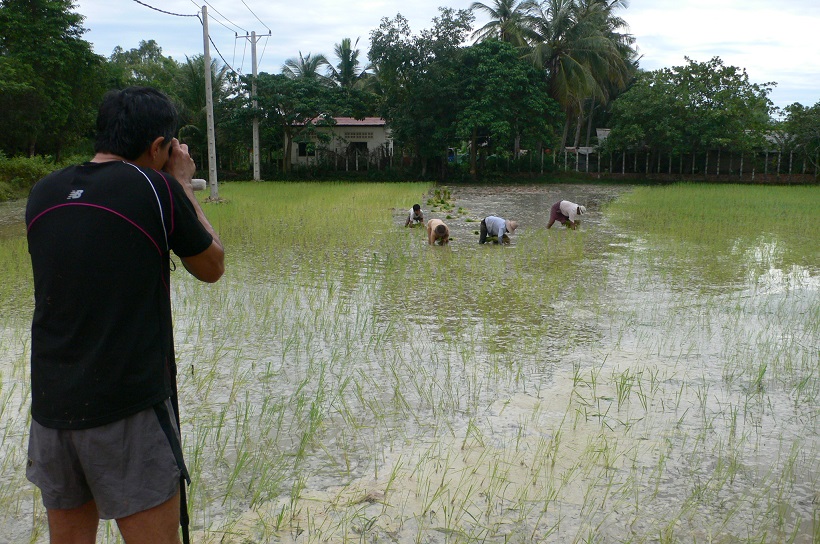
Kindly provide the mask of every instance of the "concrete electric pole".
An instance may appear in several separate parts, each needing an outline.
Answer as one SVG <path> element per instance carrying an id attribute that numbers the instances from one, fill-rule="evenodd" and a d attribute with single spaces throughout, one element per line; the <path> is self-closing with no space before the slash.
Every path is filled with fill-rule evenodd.
<path id="1" fill-rule="evenodd" d="M 209 40 L 207 7 L 202 5 L 203 38 L 204 44 L 204 60 L 206 103 L 207 126 L 208 158 L 210 197 L 211 200 L 219 200 L 218 189 L 214 123 L 211 69 L 211 62 L 209 48 Z"/>
<path id="2" fill-rule="evenodd" d="M 257 37 L 256 31 L 252 31 L 250 35 L 236 36 L 251 40 L 252 69 L 251 92 L 252 104 L 254 110 L 258 107 L 258 103 L 256 98 L 257 94 L 256 88 L 257 82 L 257 62 L 256 45 L 261 37 Z M 260 171 L 260 156 L 259 133 L 259 119 L 255 113 L 253 120 L 253 179 L 258 182 L 261 178 Z"/>

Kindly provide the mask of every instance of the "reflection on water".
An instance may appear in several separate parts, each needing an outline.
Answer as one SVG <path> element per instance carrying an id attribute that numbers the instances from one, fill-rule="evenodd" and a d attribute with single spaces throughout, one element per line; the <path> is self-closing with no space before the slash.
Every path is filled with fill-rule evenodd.
<path id="1" fill-rule="evenodd" d="M 424 210 L 447 221 L 454 239 L 450 247 L 429 247 L 421 229 L 405 229 L 400 209 L 372 247 L 332 252 L 326 261 L 301 262 L 299 254 L 255 255 L 248 247 L 224 281 L 207 289 L 177 273 L 174 295 L 185 449 L 196 480 L 191 491 L 196 536 L 202 541 L 534 542 L 777 541 L 814 542 L 820 472 L 819 271 L 796 267 L 779 270 L 777 241 L 761 239 L 756 249 L 738 247 L 734 257 L 748 262 L 739 279 L 709 285 L 683 262 L 659 262 L 653 242 L 639 233 L 623 232 L 606 216 L 605 205 L 630 188 L 618 186 L 549 185 L 545 186 L 451 188 L 452 197 L 461 214 Z M 24 458 L 25 415 L 4 413 L 3 428 L 15 445 L 4 447 L 2 481 L 19 489 L 0 496 L 0 505 L 33 499 L 15 466 Z M 510 247 L 478 246 L 478 221 L 489 213 L 520 221 Z M 550 205 L 562 198 L 587 206 L 580 231 L 546 227 Z M 25 388 L 25 342 L 0 349 L 4 383 Z M 9 534 L 29 536 L 31 511 L 23 507 L 0 521 Z M 24 338 L 22 324 L 6 319 L 3 337 Z"/>

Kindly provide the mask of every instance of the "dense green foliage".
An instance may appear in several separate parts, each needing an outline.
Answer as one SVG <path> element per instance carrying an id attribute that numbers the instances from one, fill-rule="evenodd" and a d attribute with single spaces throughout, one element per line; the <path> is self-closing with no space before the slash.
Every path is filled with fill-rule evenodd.
<path id="1" fill-rule="evenodd" d="M 551 145 L 555 141 L 554 128 L 559 117 L 557 103 L 549 97 L 546 83 L 535 68 L 517 56 L 516 51 L 510 44 L 494 40 L 487 40 L 464 51 L 462 63 L 462 82 L 459 94 L 463 105 L 457 119 L 458 137 L 470 141 L 470 171 L 473 176 L 477 176 L 478 135 L 487 137 L 487 150 L 498 153 L 510 148 L 510 142 L 519 141 L 524 136 L 523 146 L 528 149 L 540 149 L 546 144 Z"/>
<path id="2" fill-rule="evenodd" d="M 459 84 L 462 51 L 461 47 L 471 28 L 473 17 L 469 11 L 442 9 L 440 16 L 434 20 L 435 26 L 416 35 L 412 35 L 408 21 L 399 14 L 393 19 L 383 18 L 379 28 L 371 33 L 370 61 L 377 67 L 381 86 L 380 114 L 390 122 L 394 139 L 409 150 L 412 156 L 422 161 L 422 172 L 426 170 L 428 160 L 445 155 L 448 147 L 456 142 L 456 120 L 461 102 Z"/>
<path id="3" fill-rule="evenodd" d="M 785 149 L 801 151 L 816 168 L 820 165 L 820 101 L 811 107 L 806 107 L 798 103 L 792 104 L 785 109 L 788 116 L 784 122 L 780 123 L 779 132 L 782 136 Z"/>
<path id="4" fill-rule="evenodd" d="M 132 85 L 151 85 L 169 94 L 181 113 L 180 133 L 201 168 L 208 167 L 204 85 L 206 69 L 212 72 L 217 164 L 221 178 L 240 178 L 250 171 L 251 118 L 259 118 L 264 177 L 290 176 L 290 148 L 299 141 L 317 149 L 324 144 L 314 127 L 320 118 L 382 116 L 391 128 L 394 147 L 409 175 L 480 178 L 492 165 L 530 162 L 546 149 L 595 145 L 592 128 L 611 126 L 610 149 L 670 154 L 696 153 L 719 148 L 742 153 L 773 145 L 816 164 L 820 145 L 818 104 L 810 108 L 795 104 L 785 109 L 778 123 L 768 95 L 773 84 L 751 84 L 745 70 L 723 64 L 719 58 L 641 74 L 635 44 L 620 13 L 628 5 L 622 0 L 496 0 L 472 3 L 470 10 L 442 8 L 430 27 L 415 34 L 404 17 L 385 18 L 371 33 L 371 48 L 364 52 L 348 37 L 334 45 L 335 57 L 301 51 L 283 64 L 281 74 L 259 74 L 254 98 L 251 77 L 235 74 L 215 60 L 206 68 L 202 54 L 178 61 L 164 54 L 158 42 L 148 39 L 129 51 L 117 46 L 107 59 L 93 53 L 74 0 L 0 0 L 0 150 L 7 156 L 49 156 L 58 162 L 63 154 L 90 154 L 96 108 L 104 91 Z M 474 30 L 474 11 L 489 15 L 491 21 Z M 470 156 L 469 166 L 447 162 L 455 155 Z"/>
<path id="5" fill-rule="evenodd" d="M 71 11 L 75 4 L 70 0 L 4 0 L 0 6 L 0 108 L 0 149 L 8 154 L 44 152 L 59 155 L 66 146 L 76 143 L 86 136 L 96 111 L 96 106 L 104 90 L 104 59 L 92 52 L 91 44 L 83 39 L 82 15 Z"/>
<path id="6" fill-rule="evenodd" d="M 769 84 L 762 85 L 751 83 L 745 71 L 732 66 L 725 66 L 718 57 L 702 64 L 687 58 L 687 65 L 641 73 L 634 85 L 612 105 L 611 131 L 606 146 L 614 150 L 647 148 L 654 151 L 674 154 L 720 148 L 743 151 L 763 147 L 765 133 L 770 124 L 772 105 L 767 96 L 771 89 Z"/>

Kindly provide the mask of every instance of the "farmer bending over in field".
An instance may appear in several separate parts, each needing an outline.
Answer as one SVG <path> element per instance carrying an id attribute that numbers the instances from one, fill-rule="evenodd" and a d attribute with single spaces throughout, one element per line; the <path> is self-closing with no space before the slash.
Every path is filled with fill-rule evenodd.
<path id="1" fill-rule="evenodd" d="M 578 227 L 580 221 L 577 217 L 587 212 L 585 206 L 579 205 L 565 200 L 561 200 L 553 205 L 551 209 L 549 221 L 547 226 L 548 230 L 556 221 L 574 230 Z"/>
<path id="2" fill-rule="evenodd" d="M 418 224 L 423 224 L 424 220 L 423 213 L 419 204 L 414 204 L 412 208 L 409 212 L 405 225 L 405 227 L 413 227 Z"/>
<path id="3" fill-rule="evenodd" d="M 450 236 L 448 227 L 441 219 L 430 219 L 427 224 L 428 241 L 431 246 L 437 241 L 442 245 L 448 244 Z"/>
<path id="4" fill-rule="evenodd" d="M 494 243 L 499 243 L 510 244 L 510 236 L 515 231 L 518 225 L 517 221 L 512 221 L 496 216 L 487 216 L 481 221 L 480 230 L 479 244 L 484 244 L 489 236 L 498 238 Z"/>

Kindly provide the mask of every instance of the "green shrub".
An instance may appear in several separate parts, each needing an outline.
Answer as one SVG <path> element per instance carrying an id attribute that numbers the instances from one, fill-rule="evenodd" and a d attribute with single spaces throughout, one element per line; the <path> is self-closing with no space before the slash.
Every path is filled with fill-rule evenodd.
<path id="1" fill-rule="evenodd" d="M 16 157 L 10 158 L 0 155 L 0 183 L 7 185 L 14 194 L 12 198 L 27 195 L 32 186 L 40 179 L 57 168 L 50 157 L 36 156 L 31 158 L 23 157 Z M 5 197 L 5 191 L 0 191 L 0 198 Z"/>

